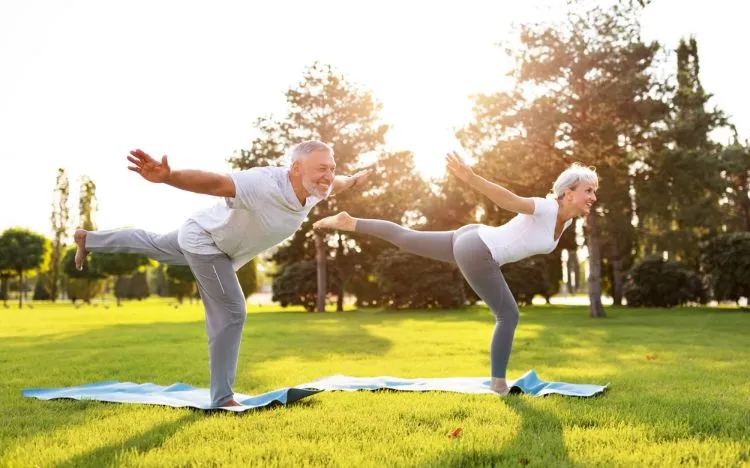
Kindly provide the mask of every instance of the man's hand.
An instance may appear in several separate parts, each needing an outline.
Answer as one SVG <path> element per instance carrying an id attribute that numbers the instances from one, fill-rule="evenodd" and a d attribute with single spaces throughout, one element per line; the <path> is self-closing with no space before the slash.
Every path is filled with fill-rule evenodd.
<path id="1" fill-rule="evenodd" d="M 162 183 L 167 181 L 171 174 L 171 170 L 168 164 L 166 155 L 163 156 L 160 163 L 146 153 L 139 149 L 130 152 L 130 156 L 126 158 L 135 166 L 128 166 L 129 170 L 136 172 L 148 181 L 156 183 Z"/>
<path id="2" fill-rule="evenodd" d="M 374 171 L 371 169 L 364 169 L 354 174 L 354 175 L 350 178 L 354 180 L 348 188 L 352 188 L 356 186 L 361 186 L 366 183 L 369 178 Z"/>
<path id="3" fill-rule="evenodd" d="M 448 170 L 461 180 L 464 182 L 469 183 L 474 176 L 475 175 L 471 167 L 465 163 L 461 157 L 455 151 L 446 155 L 446 161 Z"/>
<path id="4" fill-rule="evenodd" d="M 367 181 L 374 171 L 371 167 L 360 171 L 351 176 L 336 176 L 334 180 L 333 187 L 331 193 L 333 195 L 355 187 L 362 187 Z"/>

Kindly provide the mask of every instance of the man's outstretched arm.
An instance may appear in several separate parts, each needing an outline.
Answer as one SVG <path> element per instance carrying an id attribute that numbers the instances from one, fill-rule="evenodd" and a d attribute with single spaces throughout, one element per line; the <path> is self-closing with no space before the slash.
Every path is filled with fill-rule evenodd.
<path id="1" fill-rule="evenodd" d="M 127 168 L 138 173 L 145 179 L 154 183 L 164 183 L 183 190 L 198 193 L 223 197 L 235 198 L 236 190 L 232 178 L 227 175 L 198 170 L 173 170 L 169 167 L 166 154 L 160 162 L 154 159 L 146 153 L 138 149 L 131 152 L 127 158 L 132 165 Z"/>
<path id="2" fill-rule="evenodd" d="M 331 196 L 344 191 L 355 187 L 364 185 L 364 184 L 372 173 L 372 169 L 365 169 L 351 176 L 343 176 L 339 175 L 334 178 Z"/>

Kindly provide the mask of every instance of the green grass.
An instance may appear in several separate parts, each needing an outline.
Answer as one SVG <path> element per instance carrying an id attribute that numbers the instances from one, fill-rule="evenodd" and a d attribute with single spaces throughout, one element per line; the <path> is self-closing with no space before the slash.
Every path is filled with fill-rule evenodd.
<path id="1" fill-rule="evenodd" d="M 150 301 L 110 309 L 37 304 L 34 309 L 0 309 L 0 466 L 182 466 L 186 465 L 285 466 L 678 466 L 750 466 L 750 313 L 724 309 L 636 310 L 610 307 L 607 320 L 590 320 L 585 308 L 536 307 L 523 309 L 510 364 L 509 379 L 535 368 L 542 379 L 611 385 L 604 395 L 593 398 L 508 396 L 384 392 L 322 393 L 288 406 L 237 414 L 71 400 L 41 401 L 20 396 L 22 388 L 67 386 L 109 380 L 208 386 L 207 355 L 202 309 L 196 304 L 174 309 L 162 302 Z M 244 393 L 258 393 L 338 373 L 360 376 L 390 375 L 403 377 L 484 376 L 488 373 L 488 342 L 494 321 L 483 307 L 461 311 L 367 311 L 315 314 L 271 308 L 255 309 L 248 315 L 235 390 Z M 457 426 L 464 430 L 458 439 L 446 437 Z"/>

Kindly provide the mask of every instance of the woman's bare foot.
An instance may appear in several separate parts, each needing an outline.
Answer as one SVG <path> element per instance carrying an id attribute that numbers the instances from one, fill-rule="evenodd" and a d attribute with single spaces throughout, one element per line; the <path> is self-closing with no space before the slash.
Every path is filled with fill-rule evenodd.
<path id="1" fill-rule="evenodd" d="M 242 404 L 238 403 L 236 400 L 232 399 L 219 406 L 222 407 L 227 407 L 242 406 Z"/>
<path id="2" fill-rule="evenodd" d="M 500 396 L 504 396 L 508 395 L 510 389 L 507 385 L 505 378 L 498 378 L 492 377 L 490 386 L 491 390 L 498 394 Z"/>
<path id="3" fill-rule="evenodd" d="M 86 235 L 87 234 L 85 230 L 80 229 L 75 231 L 74 236 L 74 240 L 77 246 L 75 257 L 75 266 L 77 270 L 82 271 L 83 269 L 83 263 L 87 254 L 85 247 Z"/>
<path id="4" fill-rule="evenodd" d="M 313 228 L 318 229 L 335 229 L 347 231 L 355 231 L 357 219 L 352 217 L 347 212 L 343 211 L 338 214 L 321 219 L 313 224 Z"/>

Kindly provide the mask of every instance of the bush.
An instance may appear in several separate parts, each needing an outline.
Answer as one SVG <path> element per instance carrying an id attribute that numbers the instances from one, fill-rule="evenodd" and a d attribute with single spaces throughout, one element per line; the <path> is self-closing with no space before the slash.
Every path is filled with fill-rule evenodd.
<path id="1" fill-rule="evenodd" d="M 701 262 L 702 267 L 707 276 L 709 286 L 715 299 L 720 301 L 727 300 L 737 301 L 741 297 L 750 298 L 750 232 L 740 232 L 720 235 L 711 239 L 704 244 L 702 249 Z"/>
<path id="2" fill-rule="evenodd" d="M 196 294 L 197 288 L 196 281 L 189 266 L 185 265 L 166 265 L 164 272 L 166 278 L 167 292 L 171 297 L 176 297 L 179 303 L 182 303 L 185 297 L 191 297 Z"/>
<path id="3" fill-rule="evenodd" d="M 48 273 L 41 273 L 37 275 L 33 296 L 33 300 L 49 300 L 53 297 L 51 295 L 50 280 Z"/>
<path id="4" fill-rule="evenodd" d="M 626 276 L 624 294 L 629 306 L 638 307 L 672 307 L 690 302 L 705 303 L 707 299 L 707 294 L 701 279 L 698 273 L 675 261 L 666 261 L 656 255 L 645 259 L 630 270 Z"/>
<path id="5" fill-rule="evenodd" d="M 395 308 L 454 308 L 463 306 L 466 300 L 460 272 L 454 265 L 422 257 L 412 254 L 396 250 L 386 250 L 375 265 L 375 273 L 380 291 L 382 304 Z"/>
<path id="6" fill-rule="evenodd" d="M 381 303 L 381 292 L 379 288 L 377 278 L 374 274 L 365 272 L 360 269 L 355 271 L 351 277 L 347 279 L 346 290 L 356 296 L 356 307 L 378 307 Z"/>
<path id="7" fill-rule="evenodd" d="M 74 304 L 77 300 L 81 300 L 89 304 L 93 298 L 100 294 L 104 286 L 104 282 L 98 279 L 76 278 L 68 277 L 66 281 L 66 290 L 69 298 Z"/>
<path id="8" fill-rule="evenodd" d="M 302 261 L 285 265 L 275 277 L 272 284 L 272 300 L 280 303 L 283 308 L 289 305 L 302 305 L 306 310 L 311 312 L 316 310 L 317 296 L 317 266 L 315 261 Z M 340 282 L 335 265 L 331 262 L 327 262 L 327 292 L 331 294 L 340 290 Z"/>
<path id="9" fill-rule="evenodd" d="M 258 288 L 258 280 L 256 259 L 252 259 L 252 260 L 240 268 L 237 272 L 237 277 L 244 295 L 246 299 L 256 292 Z"/>

